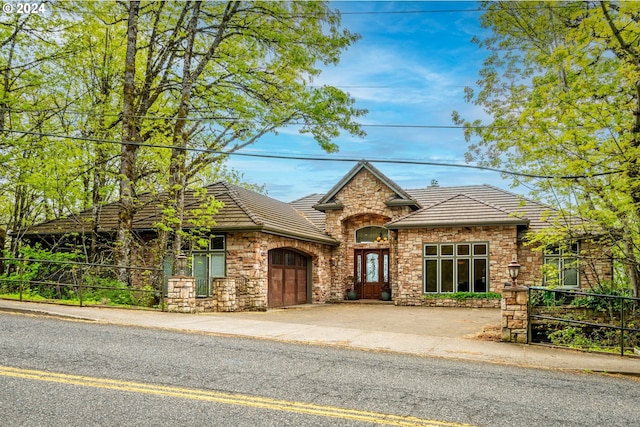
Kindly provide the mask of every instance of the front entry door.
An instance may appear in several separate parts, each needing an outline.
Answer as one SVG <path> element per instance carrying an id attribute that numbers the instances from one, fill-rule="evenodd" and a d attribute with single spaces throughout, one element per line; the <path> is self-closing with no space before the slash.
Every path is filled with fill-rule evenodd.
<path id="1" fill-rule="evenodd" d="M 359 298 L 366 299 L 379 299 L 381 295 L 381 289 L 389 284 L 389 249 L 356 249 L 354 255 L 355 272 L 354 276 L 357 280 L 356 287 L 356 292 Z"/>

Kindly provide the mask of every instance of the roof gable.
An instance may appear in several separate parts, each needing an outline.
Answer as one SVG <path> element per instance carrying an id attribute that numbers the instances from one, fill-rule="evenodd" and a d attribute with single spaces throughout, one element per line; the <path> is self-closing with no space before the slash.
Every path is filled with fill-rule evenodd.
<path id="1" fill-rule="evenodd" d="M 359 174 L 364 170 L 366 170 L 387 187 L 389 188 L 394 196 L 384 202 L 389 206 L 410 206 L 416 209 L 420 208 L 420 204 L 414 199 L 404 190 L 367 161 L 360 161 L 328 192 L 318 201 L 314 208 L 322 211 L 328 209 L 341 208 L 341 205 L 336 201 L 335 196 Z"/>

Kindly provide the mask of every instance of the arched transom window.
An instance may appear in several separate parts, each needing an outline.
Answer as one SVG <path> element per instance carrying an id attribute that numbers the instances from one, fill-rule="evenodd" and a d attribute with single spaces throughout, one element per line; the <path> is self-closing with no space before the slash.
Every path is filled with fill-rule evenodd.
<path id="1" fill-rule="evenodd" d="M 388 241 L 388 231 L 385 227 L 372 226 L 364 227 L 356 230 L 356 243 L 367 243 L 384 241 Z"/>

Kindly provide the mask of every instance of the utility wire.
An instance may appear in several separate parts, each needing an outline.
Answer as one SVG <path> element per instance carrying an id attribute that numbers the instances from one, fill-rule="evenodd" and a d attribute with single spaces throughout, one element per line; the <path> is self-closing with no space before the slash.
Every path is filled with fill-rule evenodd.
<path id="1" fill-rule="evenodd" d="M 528 127 L 504 125 L 499 126 L 493 125 L 431 125 L 409 124 L 371 124 L 361 123 L 357 126 L 372 128 L 385 128 L 446 129 L 464 130 L 465 129 L 526 129 Z M 134 115 L 135 118 L 146 120 L 169 120 L 167 121 L 179 120 L 189 122 L 229 121 L 240 121 L 238 117 L 224 116 L 203 116 L 197 117 L 177 118 L 169 116 L 139 115 Z M 0 112 L 4 111 L 14 113 L 51 113 L 57 111 L 53 109 L 24 109 L 0 108 Z M 565 130 L 570 129 L 602 129 L 605 127 L 578 126 L 549 127 L 549 129 Z M 64 110 L 65 113 L 80 115 L 85 115 L 94 114 L 93 112 L 76 110 Z M 104 113 L 103 116 L 114 117 L 120 117 L 119 113 Z M 303 125 L 306 123 L 298 122 L 291 122 L 287 125 Z M 259 121 L 249 121 L 256 123 Z"/>
<path id="2" fill-rule="evenodd" d="M 154 148 L 186 151 L 191 152 L 213 154 L 223 156 L 235 156 L 271 159 L 313 161 L 346 162 L 354 163 L 365 160 L 374 163 L 432 166 L 484 170 L 518 177 L 538 179 L 553 179 L 574 180 L 582 178 L 605 176 L 616 174 L 622 172 L 617 170 L 586 175 L 569 175 L 565 176 L 541 175 L 506 170 L 478 165 L 469 165 L 463 164 L 434 162 L 415 160 L 391 159 L 368 159 L 338 157 L 334 158 L 292 155 L 245 153 L 234 151 L 228 151 L 194 148 L 184 148 L 167 145 L 163 145 L 126 141 L 121 141 L 98 138 L 61 135 L 48 133 L 7 129 L 0 129 L 0 132 L 17 133 L 25 135 L 29 135 L 91 142 Z"/>

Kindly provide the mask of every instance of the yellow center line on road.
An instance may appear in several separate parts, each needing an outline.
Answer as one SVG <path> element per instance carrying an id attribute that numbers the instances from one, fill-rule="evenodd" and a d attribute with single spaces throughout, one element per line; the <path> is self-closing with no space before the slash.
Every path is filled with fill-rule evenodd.
<path id="1" fill-rule="evenodd" d="M 74 375 L 9 367 L 0 365 L 0 376 L 10 377 L 114 390 L 212 402 L 304 414 L 341 419 L 345 419 L 385 425 L 409 427 L 473 427 L 473 425 L 424 419 L 408 416 L 403 416 L 320 405 L 239 394 L 150 384 L 101 378 Z"/>

